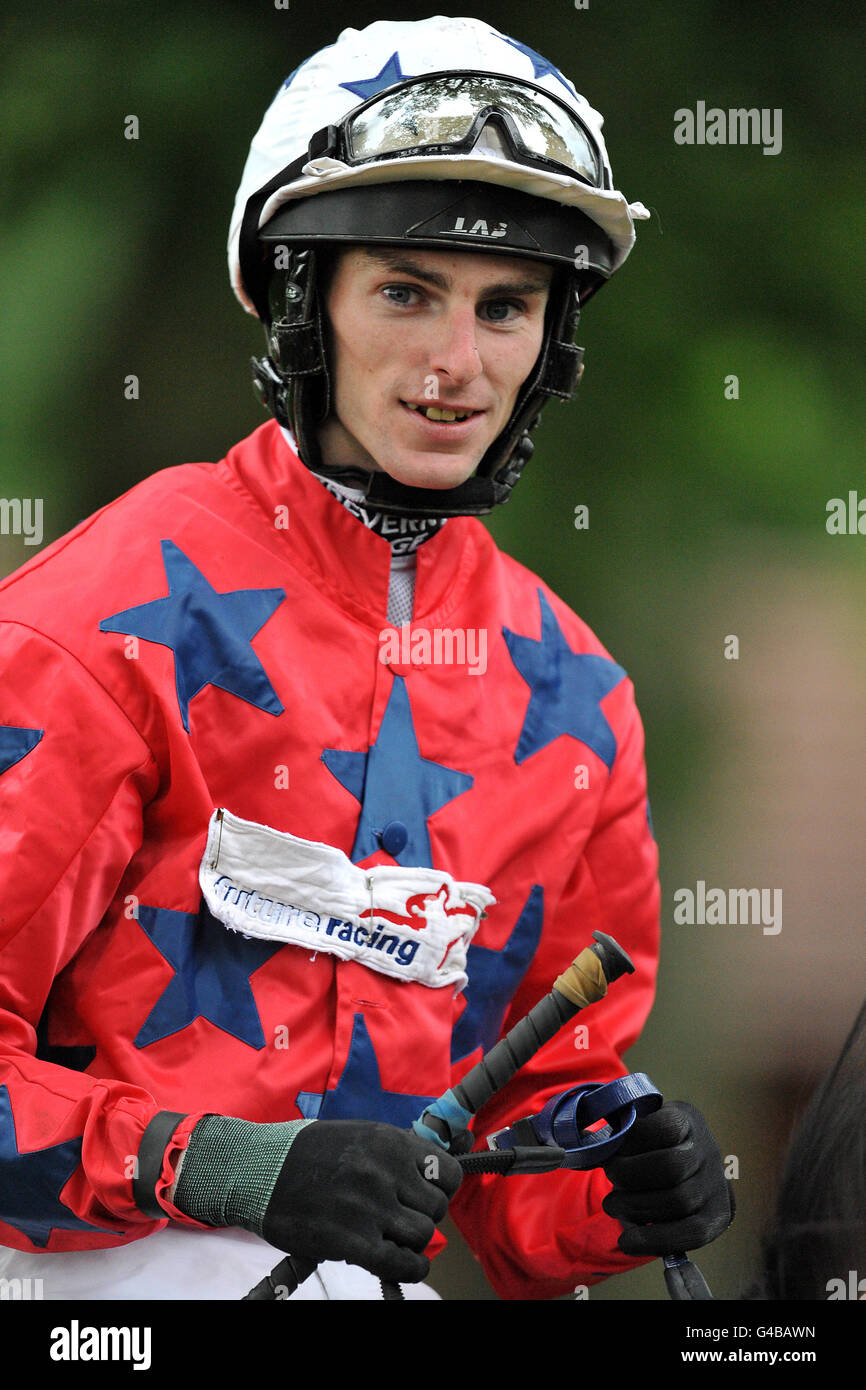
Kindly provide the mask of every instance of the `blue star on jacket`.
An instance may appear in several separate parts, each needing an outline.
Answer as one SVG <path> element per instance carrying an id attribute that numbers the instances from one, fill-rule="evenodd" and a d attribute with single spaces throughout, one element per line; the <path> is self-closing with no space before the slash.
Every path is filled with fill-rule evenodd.
<path id="1" fill-rule="evenodd" d="M 0 774 L 6 771 L 24 758 L 40 742 L 45 730 L 13 726 L 0 726 Z"/>
<path id="2" fill-rule="evenodd" d="M 364 1119 L 389 1123 L 401 1128 L 409 1128 L 436 1097 L 387 1092 L 382 1089 L 378 1060 L 363 1015 L 357 1012 L 354 1016 L 351 1043 L 345 1066 L 337 1087 L 323 1093 L 298 1092 L 296 1104 L 305 1118 L 325 1120 L 344 1119 Z"/>
<path id="3" fill-rule="evenodd" d="M 203 902 L 198 914 L 138 905 L 137 920 L 161 955 L 173 966 L 175 974 L 156 1002 L 134 1041 L 139 1049 L 181 1030 L 200 1017 L 258 1051 L 266 1044 L 250 980 L 251 975 L 285 944 L 249 939 L 216 921 Z"/>
<path id="4" fill-rule="evenodd" d="M 541 55 L 531 48 L 504 35 L 499 35 L 504 41 L 529 58 L 533 64 L 533 75 L 535 79 L 550 74 L 563 85 L 572 97 L 576 95 L 573 85 L 564 76 L 561 71 Z"/>
<path id="5" fill-rule="evenodd" d="M 480 1045 L 486 1052 L 497 1041 L 506 1011 L 523 978 L 536 951 L 543 926 L 543 887 L 537 883 L 532 888 L 510 936 L 503 947 L 497 950 L 472 944 L 468 948 L 466 970 L 468 981 L 465 991 L 466 1006 L 454 1029 L 452 1036 L 451 1060 L 456 1063 L 471 1053 Z"/>
<path id="6" fill-rule="evenodd" d="M 30 1152 L 19 1151 L 14 1119 L 8 1088 L 3 1084 L 0 1088 L 0 1219 L 29 1237 L 33 1244 L 43 1248 L 47 1246 L 52 1229 L 75 1230 L 99 1232 L 105 1230 L 78 1218 L 60 1198 L 60 1193 L 81 1162 L 82 1136 Z"/>
<path id="7" fill-rule="evenodd" d="M 423 758 L 420 754 L 404 677 L 394 676 L 392 689 L 376 740 L 367 753 L 325 749 L 321 759 L 341 785 L 361 802 L 361 813 L 351 857 L 357 863 L 381 848 L 379 835 L 388 823 L 396 819 L 406 827 L 407 837 L 404 847 L 392 856 L 403 865 L 433 867 L 427 819 L 443 806 L 471 787 L 474 780 L 472 776 Z"/>
<path id="8" fill-rule="evenodd" d="M 538 589 L 542 622 L 541 640 L 536 640 L 502 629 L 513 663 L 532 691 L 514 757 L 518 764 L 563 734 L 568 734 L 584 742 L 611 770 L 617 749 L 616 739 L 600 705 L 601 700 L 626 677 L 626 672 L 609 658 L 572 652 L 544 593 Z"/>
<path id="9" fill-rule="evenodd" d="M 259 590 L 253 589 L 219 593 L 173 541 L 164 538 L 160 544 L 170 594 L 126 610 L 100 621 L 100 631 L 128 634 L 169 647 L 174 653 L 178 702 L 184 728 L 189 733 L 189 703 L 206 685 L 213 685 L 277 716 L 284 710 L 250 642 L 286 596 L 284 589 Z"/>
<path id="10" fill-rule="evenodd" d="M 365 100 L 375 95 L 379 92 L 411 76 L 403 73 L 400 67 L 399 56 L 396 51 L 389 58 L 378 74 L 367 79 L 341 83 L 340 86 Z"/>

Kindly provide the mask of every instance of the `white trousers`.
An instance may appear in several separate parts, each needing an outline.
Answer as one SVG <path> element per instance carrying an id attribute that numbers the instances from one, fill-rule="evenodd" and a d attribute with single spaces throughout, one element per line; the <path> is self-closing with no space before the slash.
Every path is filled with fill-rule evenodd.
<path id="1" fill-rule="evenodd" d="M 251 1233 L 235 1228 L 204 1231 L 170 1224 L 153 1235 L 117 1248 L 36 1255 L 0 1246 L 0 1277 L 6 1298 L 21 1296 L 12 1280 L 30 1280 L 25 1297 L 53 1300 L 241 1300 L 283 1257 L 283 1253 Z M 382 1300 L 380 1282 L 365 1270 L 339 1262 L 324 1262 L 294 1293 L 290 1301 L 353 1300 Z M 401 1285 L 406 1300 L 436 1300 L 440 1296 L 426 1284 Z"/>

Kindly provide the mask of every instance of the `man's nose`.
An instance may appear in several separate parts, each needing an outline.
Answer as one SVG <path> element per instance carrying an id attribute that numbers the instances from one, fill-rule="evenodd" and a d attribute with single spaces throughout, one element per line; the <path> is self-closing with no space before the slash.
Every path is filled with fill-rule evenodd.
<path id="1" fill-rule="evenodd" d="M 455 307 L 442 316 L 438 328 L 437 338 L 430 362 L 432 371 L 447 378 L 453 385 L 466 385 L 484 373 L 478 343 L 478 324 L 474 305 Z"/>

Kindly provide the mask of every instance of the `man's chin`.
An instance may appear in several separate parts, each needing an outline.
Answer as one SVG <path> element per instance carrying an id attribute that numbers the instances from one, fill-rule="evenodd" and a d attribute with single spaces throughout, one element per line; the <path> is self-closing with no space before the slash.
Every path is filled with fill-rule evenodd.
<path id="1" fill-rule="evenodd" d="M 480 461 L 479 457 L 431 451 L 422 453 L 408 453 L 386 460 L 381 466 L 384 472 L 396 481 L 410 487 L 441 491 L 452 489 L 466 481 L 474 472 Z"/>

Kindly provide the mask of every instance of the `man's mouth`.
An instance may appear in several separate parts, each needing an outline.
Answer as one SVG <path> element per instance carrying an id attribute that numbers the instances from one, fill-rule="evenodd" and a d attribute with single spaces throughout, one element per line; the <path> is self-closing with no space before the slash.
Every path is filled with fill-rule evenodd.
<path id="1" fill-rule="evenodd" d="M 440 423 L 455 423 L 464 421 L 475 415 L 483 412 L 470 408 L 450 408 L 427 404 L 423 405 L 400 400 L 401 404 L 411 411 L 421 414 L 430 421 Z"/>

